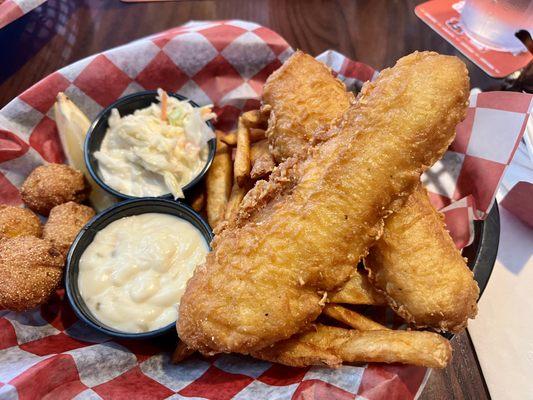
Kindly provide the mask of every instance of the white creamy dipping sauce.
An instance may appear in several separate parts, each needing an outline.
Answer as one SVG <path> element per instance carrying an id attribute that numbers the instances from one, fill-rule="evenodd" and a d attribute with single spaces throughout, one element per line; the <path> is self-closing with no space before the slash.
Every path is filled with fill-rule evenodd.
<path id="1" fill-rule="evenodd" d="M 203 263 L 209 250 L 208 243 L 198 229 L 189 222 L 172 215 L 160 213 L 147 213 L 122 218 L 113 222 L 96 234 L 94 239 L 81 256 L 79 263 L 78 285 L 80 294 L 93 316 L 106 325 L 119 331 L 131 333 L 149 332 L 168 325 L 177 320 L 179 301 L 197 265 Z"/>

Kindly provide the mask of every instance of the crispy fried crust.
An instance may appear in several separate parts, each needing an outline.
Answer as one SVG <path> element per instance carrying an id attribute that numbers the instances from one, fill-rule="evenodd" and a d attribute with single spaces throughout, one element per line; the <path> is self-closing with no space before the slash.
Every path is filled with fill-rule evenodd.
<path id="1" fill-rule="evenodd" d="M 48 240 L 59 250 L 66 255 L 72 243 L 79 232 L 88 221 L 95 215 L 95 211 L 90 207 L 73 202 L 69 202 L 54 207 L 51 211 L 48 219 L 44 227 L 43 238 Z"/>
<path id="2" fill-rule="evenodd" d="M 395 310 L 408 321 L 420 327 L 430 327 L 440 330 L 457 332 L 466 326 L 468 318 L 473 318 L 476 314 L 477 286 L 439 217 L 425 195 L 421 195 L 421 190 L 409 200 L 407 207 L 385 224 L 385 238 L 370 250 L 369 260 L 373 260 L 382 271 L 378 285 L 388 293 L 388 301 Z M 368 281 L 366 276 L 356 273 L 341 290 L 328 296 L 330 302 L 357 304 L 383 304 L 387 302 L 382 294 L 378 293 Z M 308 76 L 285 73 L 274 74 L 270 80 L 270 88 L 274 94 L 297 83 L 306 88 L 302 81 L 310 85 L 313 81 Z M 322 64 L 312 58 L 299 55 L 288 61 L 288 69 L 310 68 L 311 64 Z M 307 132 L 308 125 L 293 125 L 291 140 L 297 137 L 307 140 L 312 132 Z M 431 277 L 430 270 L 434 267 L 438 270 L 445 270 L 448 275 L 438 286 L 432 279 L 425 279 L 424 274 Z M 276 145 L 283 146 L 287 138 L 282 136 L 279 142 L 275 140 L 277 135 L 284 135 L 275 125 L 270 128 L 270 139 L 276 152 Z M 292 109 L 287 102 L 276 103 L 279 99 L 274 97 L 272 103 L 273 108 L 283 110 Z M 396 272 L 402 276 L 395 276 L 402 281 L 387 287 L 388 277 Z M 336 80 L 331 76 L 322 76 L 323 86 L 334 86 Z M 338 116 L 343 112 L 341 100 L 338 108 L 333 110 Z M 314 116 L 317 124 L 319 116 L 311 115 L 306 120 L 309 126 Z M 311 107 L 313 103 L 312 99 L 298 104 Z M 406 224 L 415 220 L 414 227 L 403 226 L 402 221 Z M 324 94 L 326 103 L 333 100 Z M 418 247 L 416 253 L 411 252 L 412 246 Z M 285 147 L 280 150 L 292 150 L 294 147 Z M 451 264 L 450 268 L 444 267 L 445 263 Z M 401 292 L 402 288 L 408 292 Z M 437 243 L 432 242 L 434 237 Z"/>
<path id="3" fill-rule="evenodd" d="M 279 162 L 305 151 L 313 137 L 322 131 L 328 130 L 335 120 L 345 112 L 354 98 L 353 94 L 347 92 L 345 86 L 340 80 L 333 78 L 331 71 L 325 64 L 318 62 L 312 57 L 298 50 L 276 71 L 270 76 L 264 86 L 263 95 L 263 104 L 271 108 L 269 123 L 267 134 L 274 158 Z"/>
<path id="4" fill-rule="evenodd" d="M 357 331 L 322 325 L 318 324 L 315 329 L 269 347 L 252 354 L 258 358 L 291 366 L 300 367 L 325 364 L 329 366 L 336 366 L 343 362 L 350 362 L 354 363 L 367 362 L 402 363 L 433 368 L 444 368 L 451 358 L 451 347 L 448 341 L 439 335 L 431 332 L 381 330 Z M 315 349 L 315 356 L 312 358 L 312 349 Z"/>
<path id="5" fill-rule="evenodd" d="M 0 205 L 0 239 L 5 238 L 10 238 L 20 236 L 30 236 L 41 237 L 42 233 L 42 226 L 38 216 L 28 209 L 17 207 L 4 205 Z"/>
<path id="6" fill-rule="evenodd" d="M 197 268 L 182 299 L 177 327 L 181 339 L 190 347 L 205 353 L 226 352 L 250 353 L 287 338 L 309 326 L 321 312 L 326 291 L 335 290 L 352 275 L 358 262 L 381 234 L 383 218 L 398 208 L 417 185 L 420 174 L 440 157 L 453 139 L 456 124 L 464 117 L 468 95 L 468 76 L 464 64 L 457 59 L 426 52 L 413 54 L 401 59 L 394 68 L 383 71 L 375 82 L 365 85 L 358 103 L 344 115 L 337 133 L 333 138 L 314 149 L 312 156 L 295 167 L 297 179 L 245 218 L 235 218 L 216 236 L 205 264 Z"/>
<path id="7" fill-rule="evenodd" d="M 252 168 L 250 173 L 250 177 L 254 180 L 267 177 L 273 170 L 275 166 L 275 163 L 269 148 L 268 140 L 264 139 L 257 142 L 251 147 L 251 154 Z"/>
<path id="8" fill-rule="evenodd" d="M 61 281 L 64 263 L 64 256 L 48 241 L 31 236 L 25 236 L 0 240 L 0 309 L 7 309 L 15 311 L 23 311 L 28 310 L 46 302 Z"/>
<path id="9" fill-rule="evenodd" d="M 385 294 L 392 308 L 407 321 L 419 327 L 429 327 L 442 331 L 458 332 L 466 326 L 468 318 L 474 318 L 477 312 L 477 299 L 479 295 L 479 288 L 459 251 L 445 228 L 442 215 L 432 208 L 426 191 L 421 186 L 409 198 L 404 207 L 386 220 L 384 234 L 372 249 L 364 263 L 369 272 L 369 276 L 374 285 Z"/>

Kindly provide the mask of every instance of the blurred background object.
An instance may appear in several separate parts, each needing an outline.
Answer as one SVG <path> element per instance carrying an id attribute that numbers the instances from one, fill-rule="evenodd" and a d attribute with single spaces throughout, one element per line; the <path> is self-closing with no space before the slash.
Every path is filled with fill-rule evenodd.
<path id="1" fill-rule="evenodd" d="M 2 59 L 0 66 L 0 84 L 25 64 L 56 36 L 63 38 L 62 46 L 55 49 L 48 57 L 59 60 L 68 60 L 76 43 L 78 24 L 75 18 L 71 20 L 76 11 L 85 4 L 83 0 L 70 1 L 66 0 L 48 0 L 40 6 L 0 29 L 0 52 Z"/>
<path id="2" fill-rule="evenodd" d="M 502 89 L 516 91 L 523 91 L 529 93 L 533 93 L 533 60 L 526 67 L 510 75 L 504 82 Z M 533 56 L 533 40 L 530 33 L 525 30 L 519 30 L 515 35 L 523 44 Z"/>
<path id="3" fill-rule="evenodd" d="M 533 56 L 526 50 L 523 40 L 516 35 L 516 31 L 525 32 L 531 28 L 533 15 L 530 10 L 533 0 L 520 0 L 510 5 L 512 0 L 468 0 L 464 1 L 454 0 L 431 0 L 415 6 L 415 14 L 492 78 L 505 79 L 510 76 L 515 81 L 519 75 L 515 72 L 523 69 L 527 64 L 533 60 Z M 481 34 L 489 35 L 492 40 L 481 41 Z M 507 45 L 511 50 L 495 45 L 496 42 Z M 500 86 L 489 88 L 493 90 L 502 89 L 500 81 Z M 523 8 L 530 12 L 520 13 L 518 10 Z M 518 3 L 524 6 L 518 9 Z M 480 87 L 474 82 L 473 87 Z M 478 32 L 473 34 L 471 30 Z"/>
<path id="4" fill-rule="evenodd" d="M 522 30 L 533 31 L 533 0 L 465 0 L 461 15 L 461 21 L 466 33 L 485 47 L 498 51 L 519 52 L 526 51 L 525 45 L 514 35 L 517 31 Z"/>

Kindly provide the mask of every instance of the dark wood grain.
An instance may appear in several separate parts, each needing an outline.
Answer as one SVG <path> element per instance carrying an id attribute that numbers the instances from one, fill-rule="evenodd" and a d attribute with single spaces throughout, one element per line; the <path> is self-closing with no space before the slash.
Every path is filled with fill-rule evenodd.
<path id="1" fill-rule="evenodd" d="M 490 78 L 417 18 L 414 13 L 415 1 L 369 0 L 365 1 L 273 0 L 243 0 L 191 1 L 156 3 L 122 3 L 118 0 L 49 0 L 44 5 L 0 31 L 0 108 L 24 90 L 55 70 L 94 53 L 182 24 L 190 20 L 205 20 L 237 18 L 258 22 L 278 32 L 294 47 L 316 55 L 327 49 L 334 49 L 353 59 L 361 61 L 380 69 L 392 65 L 398 58 L 415 50 L 434 50 L 441 53 L 457 55 L 465 61 L 470 72 L 472 85 L 485 89 L 497 87 L 501 82 Z M 483 400 L 489 398 L 468 334 L 462 333 L 452 340 L 454 355 L 451 365 L 443 371 L 433 371 L 426 388 L 420 398 L 424 400 L 465 399 Z"/>
<path id="2" fill-rule="evenodd" d="M 469 335 L 466 331 L 452 338 L 453 357 L 451 363 L 445 370 L 433 370 L 429 378 L 426 386 L 418 400 L 460 399 L 471 400 L 481 400 L 490 399 L 490 395 L 483 379 L 475 352 Z"/>
<path id="3" fill-rule="evenodd" d="M 446 54 L 458 55 L 465 60 L 470 71 L 473 86 L 484 89 L 499 85 L 498 81 L 490 78 L 418 19 L 413 10 L 418 1 L 354 1 L 234 0 L 143 3 L 123 3 L 117 0 L 49 0 L 44 5 L 0 31 L 0 53 L 2 57 L 0 68 L 0 106 L 4 105 L 19 93 L 50 73 L 81 58 L 153 33 L 179 25 L 192 19 L 203 20 L 238 18 L 254 21 L 276 30 L 293 46 L 315 55 L 330 48 L 380 69 L 392 65 L 398 58 L 415 50 L 433 50 Z M 13 74 L 10 70 L 10 65 L 21 64 Z"/>

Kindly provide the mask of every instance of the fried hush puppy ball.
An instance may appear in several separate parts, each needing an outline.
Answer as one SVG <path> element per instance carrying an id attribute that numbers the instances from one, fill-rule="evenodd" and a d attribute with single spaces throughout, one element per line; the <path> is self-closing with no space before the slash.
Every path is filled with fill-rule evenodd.
<path id="1" fill-rule="evenodd" d="M 84 225 L 95 215 L 95 211 L 91 208 L 87 206 L 81 205 L 71 201 L 67 203 L 56 206 L 50 211 L 49 217 L 44 227 L 43 238 L 49 241 L 59 250 L 60 250 L 65 256 L 76 236 Z"/>
<path id="2" fill-rule="evenodd" d="M 64 257 L 50 242 L 31 236 L 0 239 L 0 309 L 8 309 L 14 311 L 26 311 L 46 302 L 60 283 L 64 265 Z"/>
<path id="3" fill-rule="evenodd" d="M 41 237 L 42 233 L 42 226 L 38 216 L 28 209 L 5 205 L 0 205 L 0 239 L 5 238 L 9 238 L 21 236 L 30 236 Z"/>
<path id="4" fill-rule="evenodd" d="M 21 195 L 24 202 L 29 208 L 38 213 L 47 216 L 52 208 L 56 206 L 70 201 L 81 202 L 85 200 L 88 196 L 90 188 L 82 173 L 64 164 L 55 164 L 51 163 L 37 167 L 32 171 L 23 184 L 21 188 Z"/>

